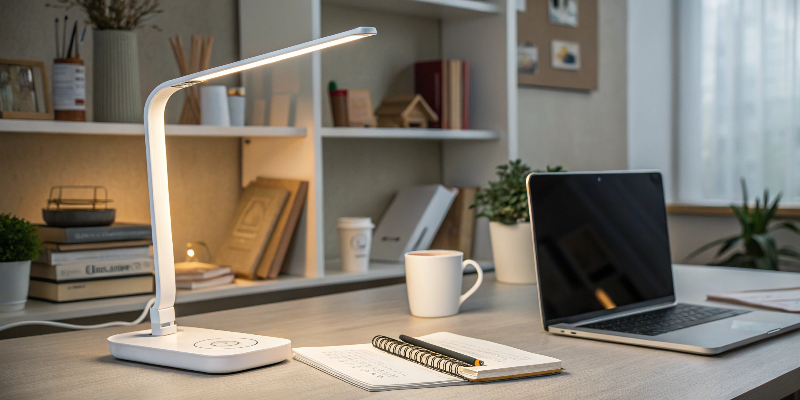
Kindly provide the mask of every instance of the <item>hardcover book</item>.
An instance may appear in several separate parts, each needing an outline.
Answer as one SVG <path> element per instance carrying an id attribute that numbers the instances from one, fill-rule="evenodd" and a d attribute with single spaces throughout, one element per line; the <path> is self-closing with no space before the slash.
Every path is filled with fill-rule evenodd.
<path id="1" fill-rule="evenodd" d="M 140 258 L 147 258 L 152 257 L 150 246 L 143 246 L 139 247 L 123 248 L 99 250 L 92 250 L 60 252 L 47 249 L 43 250 L 36 262 L 51 265 L 100 262 L 107 261 L 116 261 Z"/>
<path id="2" fill-rule="evenodd" d="M 67 282 L 61 283 L 44 281 L 36 279 L 31 279 L 29 289 L 29 297 L 55 302 L 62 302 L 123 296 L 139 294 L 152 293 L 154 289 L 154 277 L 150 275 L 109 279 Z"/>
<path id="3" fill-rule="evenodd" d="M 243 192 L 228 231 L 227 237 L 215 256 L 214 264 L 229 266 L 236 275 L 248 279 L 252 279 L 281 212 L 289 192 L 284 189 L 270 188 L 251 183 Z"/>
<path id="4" fill-rule="evenodd" d="M 110 277 L 116 277 L 132 275 L 143 275 L 152 274 L 154 270 L 154 263 L 152 258 L 139 258 L 141 259 L 119 260 L 65 264 L 54 266 L 35 262 L 31 264 L 30 277 L 58 282 L 75 280 L 98 279 L 104 279 Z"/>
<path id="5" fill-rule="evenodd" d="M 468 259 L 472 258 L 472 253 L 474 229 L 476 210 L 470 207 L 475 203 L 475 198 L 478 188 L 472 187 L 458 187 L 458 194 L 440 227 L 431 245 L 431 249 L 437 249 L 456 250 L 464 253 L 464 258 Z"/>
<path id="6" fill-rule="evenodd" d="M 112 249 L 116 248 L 137 247 L 148 246 L 152 244 L 152 239 L 142 239 L 140 240 L 132 240 L 109 242 L 79 243 L 71 244 L 46 242 L 42 243 L 43 249 L 63 252 L 68 251 L 89 250 Z"/>
<path id="7" fill-rule="evenodd" d="M 256 272 L 256 276 L 263 279 L 275 279 L 281 271 L 288 249 L 304 207 L 308 190 L 308 182 L 296 180 L 259 178 L 254 182 L 260 186 L 284 189 L 289 193 L 284 207 L 276 223 Z"/>
<path id="8" fill-rule="evenodd" d="M 43 242 L 62 243 L 83 243 L 151 239 L 152 233 L 150 225 L 144 224 L 137 224 L 117 223 L 109 226 L 95 227 L 78 227 L 66 228 L 54 227 L 43 225 L 38 225 L 38 233 L 39 237 Z"/>
<path id="9" fill-rule="evenodd" d="M 205 280 L 229 274 L 231 273 L 231 269 L 226 266 L 221 266 L 199 262 L 183 262 L 175 264 L 175 276 L 176 282 L 188 282 L 200 280 Z"/>

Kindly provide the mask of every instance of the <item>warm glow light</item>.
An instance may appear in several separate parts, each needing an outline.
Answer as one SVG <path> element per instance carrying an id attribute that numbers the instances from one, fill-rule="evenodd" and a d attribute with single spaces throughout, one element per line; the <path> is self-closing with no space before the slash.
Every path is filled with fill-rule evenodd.
<path id="1" fill-rule="evenodd" d="M 195 81 L 204 81 L 253 68 L 273 63 L 290 58 L 306 54 L 337 45 L 360 39 L 365 37 L 372 36 L 371 34 L 358 34 L 337 39 L 324 43 L 300 49 L 253 62 L 228 69 L 212 73 L 205 76 L 198 77 L 193 79 Z"/>
<path id="2" fill-rule="evenodd" d="M 187 255 L 190 257 L 194 257 L 195 254 L 193 249 L 189 249 L 187 252 Z"/>

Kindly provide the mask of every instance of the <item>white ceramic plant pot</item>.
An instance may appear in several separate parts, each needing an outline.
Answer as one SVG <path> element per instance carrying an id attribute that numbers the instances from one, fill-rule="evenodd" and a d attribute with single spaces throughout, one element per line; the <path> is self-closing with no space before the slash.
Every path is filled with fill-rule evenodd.
<path id="1" fill-rule="evenodd" d="M 537 279 L 533 252 L 532 233 L 530 223 L 519 223 L 512 225 L 508 225 L 497 222 L 490 222 L 490 231 L 496 278 L 499 282 L 513 284 L 537 284 Z"/>
<path id="2" fill-rule="evenodd" d="M 0 263 L 0 312 L 5 312 L 21 310 L 25 308 L 28 295 L 31 261 L 19 261 L 17 262 L 4 262 Z"/>

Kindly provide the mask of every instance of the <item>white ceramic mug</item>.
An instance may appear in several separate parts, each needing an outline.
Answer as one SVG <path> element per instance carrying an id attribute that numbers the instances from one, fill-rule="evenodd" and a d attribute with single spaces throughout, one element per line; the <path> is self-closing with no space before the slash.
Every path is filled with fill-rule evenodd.
<path id="1" fill-rule="evenodd" d="M 463 261 L 463 253 L 459 251 L 445 250 L 422 250 L 405 253 L 405 267 L 408 296 L 411 314 L 418 317 L 442 317 L 454 315 L 458 313 L 460 305 L 476 291 L 483 281 L 483 272 L 478 263 L 472 260 Z M 477 271 L 478 278 L 475 284 L 465 293 L 461 295 L 463 272 L 467 265 L 473 265 Z"/>

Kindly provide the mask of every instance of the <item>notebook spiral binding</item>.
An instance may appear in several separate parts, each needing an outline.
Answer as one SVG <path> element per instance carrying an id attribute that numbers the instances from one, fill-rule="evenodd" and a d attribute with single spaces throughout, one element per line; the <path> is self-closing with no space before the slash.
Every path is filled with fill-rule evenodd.
<path id="1" fill-rule="evenodd" d="M 469 380 L 460 375 L 459 367 L 467 367 L 472 366 L 466 363 L 426 349 L 384 336 L 379 335 L 372 338 L 372 344 L 375 348 L 416 363 L 438 372 L 444 373 L 465 380 Z"/>

